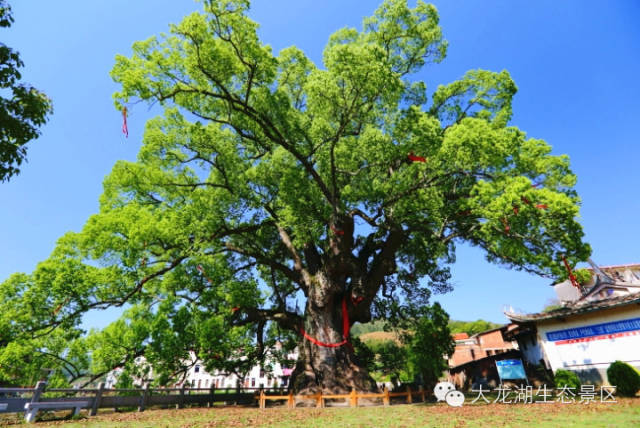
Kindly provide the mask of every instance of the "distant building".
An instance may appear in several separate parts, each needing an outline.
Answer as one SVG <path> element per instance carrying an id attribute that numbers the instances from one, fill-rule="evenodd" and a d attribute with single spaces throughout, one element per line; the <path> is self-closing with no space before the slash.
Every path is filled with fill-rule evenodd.
<path id="1" fill-rule="evenodd" d="M 531 364 L 543 365 L 552 370 L 565 369 L 575 371 L 583 381 L 598 384 L 607 384 L 606 370 L 613 361 L 622 360 L 640 369 L 640 264 L 599 267 L 591 262 L 591 282 L 575 287 L 569 280 L 553 285 L 561 304 L 559 308 L 546 312 L 531 314 L 518 314 L 512 310 L 504 313 L 518 327 L 509 333 L 508 337 L 517 340 L 524 359 Z"/>
<path id="2" fill-rule="evenodd" d="M 497 372 L 495 368 L 495 359 L 511 358 L 515 355 L 518 356 L 517 343 L 511 340 L 505 340 L 505 333 L 516 327 L 512 325 L 506 325 L 501 327 L 476 334 L 470 337 L 465 333 L 458 333 L 453 336 L 456 343 L 454 352 L 449 358 L 449 375 L 448 380 L 455 384 L 458 388 L 466 389 L 477 379 L 484 379 L 488 382 L 497 381 Z"/>
<path id="3" fill-rule="evenodd" d="M 453 367 L 475 360 L 509 351 L 513 349 L 517 349 L 517 345 L 515 341 L 506 341 L 503 334 L 510 326 L 503 326 L 494 329 L 479 333 L 469 337 L 467 333 L 460 333 L 452 335 L 455 342 L 455 348 L 454 352 L 449 359 L 449 366 Z"/>
<path id="4" fill-rule="evenodd" d="M 273 371 L 268 372 L 257 365 L 251 368 L 245 377 L 241 378 L 236 374 L 217 371 L 210 373 L 205 370 L 204 363 L 198 359 L 194 352 L 190 352 L 190 360 L 186 362 L 189 368 L 183 381 L 177 382 L 176 386 L 184 385 L 191 388 L 231 388 L 288 387 L 289 379 L 293 370 L 292 368 L 283 367 L 278 361 L 269 361 Z M 107 374 L 105 381 L 106 388 L 114 388 L 123 368 L 116 368 Z M 152 367 L 148 367 L 148 374 L 144 379 L 140 378 L 134 379 L 134 385 L 140 386 L 153 380 L 154 376 Z M 135 361 L 136 365 L 141 366 L 147 365 L 145 357 L 138 357 Z M 295 361 L 298 353 L 294 352 L 288 355 L 287 359 Z"/>

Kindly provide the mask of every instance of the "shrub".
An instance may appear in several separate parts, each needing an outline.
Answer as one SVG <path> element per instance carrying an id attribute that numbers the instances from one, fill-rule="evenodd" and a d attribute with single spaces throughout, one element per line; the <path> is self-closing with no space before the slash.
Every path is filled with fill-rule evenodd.
<path id="1" fill-rule="evenodd" d="M 607 370 L 607 376 L 610 384 L 616 387 L 617 394 L 628 397 L 633 397 L 640 388 L 640 375 L 633 367 L 626 363 L 621 361 L 616 361 L 611 364 Z"/>
<path id="2" fill-rule="evenodd" d="M 557 388 L 567 387 L 572 388 L 579 389 L 581 385 L 581 381 L 575 372 L 561 369 L 556 371 L 554 378 L 554 382 Z"/>
<path id="3" fill-rule="evenodd" d="M 585 285 L 591 282 L 592 278 L 592 274 L 589 270 L 585 269 L 579 269 L 574 272 L 577 282 L 581 285 Z"/>

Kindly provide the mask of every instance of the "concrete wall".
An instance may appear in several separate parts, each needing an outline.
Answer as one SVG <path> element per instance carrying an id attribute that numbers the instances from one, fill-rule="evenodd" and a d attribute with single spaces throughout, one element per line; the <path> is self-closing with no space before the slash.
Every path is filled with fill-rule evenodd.
<path id="1" fill-rule="evenodd" d="M 575 337 L 560 338 L 550 333 L 576 328 L 587 328 L 606 323 L 640 318 L 640 305 L 628 305 L 622 307 L 596 311 L 586 314 L 571 316 L 564 320 L 552 320 L 542 321 L 537 324 L 538 335 L 547 358 L 554 372 L 560 368 L 575 371 L 583 380 L 598 384 L 607 384 L 606 371 L 610 364 L 616 360 L 624 361 L 640 369 L 640 328 L 640 324 L 629 322 L 624 325 L 627 331 L 610 334 L 590 335 L 585 333 L 589 329 L 572 331 Z"/>

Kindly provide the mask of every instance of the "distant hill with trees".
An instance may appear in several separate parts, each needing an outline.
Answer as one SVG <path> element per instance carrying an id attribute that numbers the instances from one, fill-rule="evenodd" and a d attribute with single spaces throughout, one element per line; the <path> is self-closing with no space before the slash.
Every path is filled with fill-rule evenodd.
<path id="1" fill-rule="evenodd" d="M 471 336 L 480 332 L 497 328 L 503 325 L 480 319 L 473 321 L 450 320 L 448 324 L 450 330 L 452 334 L 460 333 L 464 332 Z M 363 335 L 374 337 L 376 335 L 369 335 L 370 333 L 383 332 L 385 331 L 385 320 L 376 320 L 366 324 L 357 323 L 352 327 L 351 332 L 354 337 L 359 337 Z"/>

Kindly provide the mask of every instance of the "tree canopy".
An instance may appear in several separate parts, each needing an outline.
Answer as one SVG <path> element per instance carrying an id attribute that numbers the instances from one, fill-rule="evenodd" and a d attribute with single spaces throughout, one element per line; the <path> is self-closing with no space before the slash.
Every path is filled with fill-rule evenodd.
<path id="1" fill-rule="evenodd" d="M 0 321 L 5 327 L 0 343 L 76 327 L 87 310 L 132 305 L 126 317 L 97 335 L 128 338 L 110 353 L 94 349 L 91 362 L 107 369 L 141 352 L 167 375 L 178 374 L 189 351 L 196 351 L 210 369 L 239 364 L 241 354 L 258 360 L 275 340 L 299 345 L 301 357 L 295 373 L 309 378 L 296 386 L 346 387 L 355 371 L 344 368 L 355 364 L 348 346 L 326 347 L 301 338 L 301 330 L 324 344 L 343 341 L 343 325 L 383 318 L 393 323 L 420 318 L 432 290 L 449 291 L 449 265 L 455 261 L 456 244 L 465 242 L 485 250 L 487 261 L 549 277 L 563 275 L 562 256 L 574 263 L 590 254 L 577 218 L 579 203 L 567 155 L 552 155 L 550 146 L 509 124 L 516 87 L 507 71 L 471 70 L 455 82 L 430 90 L 414 73 L 443 60 L 447 49 L 435 7 L 419 1 L 413 9 L 403 0 L 387 0 L 358 28 L 342 28 L 329 37 L 321 64 L 315 64 L 295 45 L 276 54 L 257 37 L 258 25 L 247 16 L 247 0 L 205 0 L 204 11 L 191 14 L 165 34 L 134 43 L 131 57 L 118 55 L 111 76 L 122 88 L 114 97 L 118 109 L 141 102 L 159 103 L 165 114 L 148 121 L 137 161 L 119 161 L 105 180 L 99 213 L 89 218 L 82 231 L 62 236 L 53 254 L 30 275 L 14 274 L 0 288 Z"/>
<path id="2" fill-rule="evenodd" d="M 20 82 L 21 76 L 19 69 L 25 66 L 17 52 L 0 42 L 0 88 L 3 92 L 0 96 L 0 181 L 5 181 L 20 172 L 19 167 L 26 157 L 26 143 L 40 136 L 39 127 L 44 124 L 52 110 L 52 103 L 44 93 L 25 83 Z M 14 21 L 10 7 L 5 0 L 0 0 L 0 28 L 10 26 Z"/>

